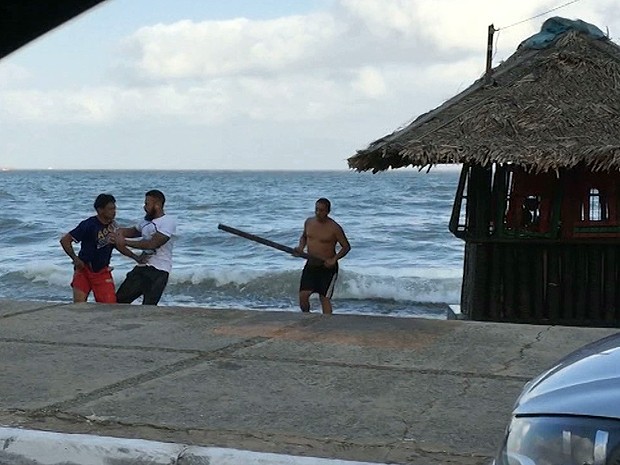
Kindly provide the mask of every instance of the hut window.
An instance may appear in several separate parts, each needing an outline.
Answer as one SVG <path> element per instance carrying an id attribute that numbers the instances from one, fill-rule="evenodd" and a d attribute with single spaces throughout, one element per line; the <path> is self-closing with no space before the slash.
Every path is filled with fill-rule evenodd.
<path id="1" fill-rule="evenodd" d="M 524 198 L 522 206 L 522 226 L 526 228 L 533 226 L 538 225 L 540 221 L 540 196 L 530 195 Z"/>
<path id="2" fill-rule="evenodd" d="M 609 215 L 608 214 L 607 206 L 603 199 L 599 190 L 595 188 L 589 189 L 588 204 L 588 210 L 583 204 L 581 210 L 581 221 L 602 221 L 607 219 Z"/>

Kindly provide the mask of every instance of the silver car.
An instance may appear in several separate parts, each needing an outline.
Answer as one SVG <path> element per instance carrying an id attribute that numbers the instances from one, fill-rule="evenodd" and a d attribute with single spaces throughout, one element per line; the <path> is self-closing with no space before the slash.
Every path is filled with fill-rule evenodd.
<path id="1" fill-rule="evenodd" d="M 585 346 L 562 359 L 554 367 L 527 383 L 517 401 L 501 448 L 494 462 L 495 465 L 620 465 L 620 333 Z"/>

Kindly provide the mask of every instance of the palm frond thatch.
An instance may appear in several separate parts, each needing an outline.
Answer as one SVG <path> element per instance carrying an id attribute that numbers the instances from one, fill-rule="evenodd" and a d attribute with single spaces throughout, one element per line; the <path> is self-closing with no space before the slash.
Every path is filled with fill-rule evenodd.
<path id="1" fill-rule="evenodd" d="M 583 163 L 593 171 L 620 169 L 620 47 L 607 38 L 597 39 L 578 31 L 572 30 L 562 35 L 551 45 L 543 49 L 519 49 L 509 58 L 493 70 L 491 82 L 481 78 L 464 91 L 430 112 L 421 116 L 406 127 L 378 140 L 348 159 L 349 167 L 359 171 L 377 171 L 408 166 L 423 167 L 439 164 L 472 163 L 486 166 L 493 163 L 511 163 L 520 165 L 533 172 L 553 171 Z"/>

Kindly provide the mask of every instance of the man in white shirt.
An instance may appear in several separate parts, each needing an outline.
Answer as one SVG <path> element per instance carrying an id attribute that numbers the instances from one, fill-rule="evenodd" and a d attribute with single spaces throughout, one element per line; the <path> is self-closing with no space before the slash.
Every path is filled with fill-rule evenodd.
<path id="1" fill-rule="evenodd" d="M 143 295 L 143 305 L 157 305 L 167 284 L 172 265 L 172 257 L 174 237 L 176 233 L 176 219 L 164 213 L 165 196 L 160 190 L 150 190 L 145 195 L 144 209 L 146 213 L 144 219 L 131 228 L 123 228 L 118 231 L 116 238 L 117 245 L 138 249 L 143 251 L 138 264 L 128 274 L 116 293 L 117 303 L 130 303 Z"/>

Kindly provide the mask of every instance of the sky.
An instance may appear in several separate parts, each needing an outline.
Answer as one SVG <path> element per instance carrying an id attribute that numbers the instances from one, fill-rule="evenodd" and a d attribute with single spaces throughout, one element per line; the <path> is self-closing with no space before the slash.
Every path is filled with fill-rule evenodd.
<path id="1" fill-rule="evenodd" d="M 484 73 L 488 25 L 495 25 L 493 67 L 511 55 L 521 41 L 539 31 L 543 21 L 554 15 L 591 22 L 620 44 L 620 2 L 614 0 L 228 0 L 109 0 L 0 60 L 0 169 L 347 170 L 347 158 L 377 139 L 392 132 L 465 89 Z"/>

